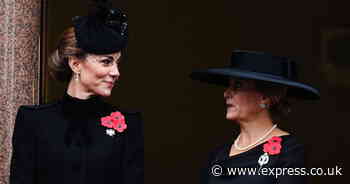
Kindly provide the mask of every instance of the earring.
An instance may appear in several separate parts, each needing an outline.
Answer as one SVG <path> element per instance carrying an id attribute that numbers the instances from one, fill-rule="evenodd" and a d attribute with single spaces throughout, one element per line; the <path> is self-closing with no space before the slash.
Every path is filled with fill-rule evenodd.
<path id="1" fill-rule="evenodd" d="M 267 105 L 266 104 L 260 103 L 259 106 L 264 109 L 268 108 L 267 107 Z"/>
<path id="2" fill-rule="evenodd" d="M 74 76 L 75 81 L 77 81 L 78 82 L 80 78 L 80 73 L 75 73 Z"/>

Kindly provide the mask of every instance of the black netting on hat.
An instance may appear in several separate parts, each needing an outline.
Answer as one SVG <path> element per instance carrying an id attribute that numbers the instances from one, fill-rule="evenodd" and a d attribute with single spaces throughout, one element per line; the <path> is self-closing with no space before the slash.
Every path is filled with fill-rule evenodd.
<path id="1" fill-rule="evenodd" d="M 128 32 L 128 27 L 127 18 L 126 14 L 119 9 L 111 8 L 111 3 L 105 0 L 95 0 L 90 2 L 89 16 L 79 16 L 73 18 L 73 24 L 74 24 L 77 41 L 77 46 L 82 49 L 88 53 L 97 54 L 109 54 L 114 53 L 120 51 L 127 46 Z"/>

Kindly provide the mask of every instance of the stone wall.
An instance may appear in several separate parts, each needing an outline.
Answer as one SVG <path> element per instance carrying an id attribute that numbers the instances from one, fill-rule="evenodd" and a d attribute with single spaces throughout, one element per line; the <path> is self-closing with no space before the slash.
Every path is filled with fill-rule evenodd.
<path id="1" fill-rule="evenodd" d="M 12 145 L 11 144 L 12 135 L 16 113 L 19 106 L 25 104 L 37 104 L 39 100 L 40 44 L 41 12 L 41 0 L 0 0 L 0 184 L 7 184 L 9 175 L 10 162 Z"/>

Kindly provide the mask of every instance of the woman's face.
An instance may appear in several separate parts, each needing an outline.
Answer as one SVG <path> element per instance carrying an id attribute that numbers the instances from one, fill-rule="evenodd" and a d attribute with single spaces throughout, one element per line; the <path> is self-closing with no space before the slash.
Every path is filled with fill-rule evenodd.
<path id="1" fill-rule="evenodd" d="M 255 82 L 250 80 L 231 79 L 229 83 L 229 87 L 225 90 L 224 95 L 226 102 L 227 110 L 226 115 L 226 119 L 230 120 L 241 121 L 248 121 L 253 119 L 258 113 L 262 111 L 262 107 L 259 107 L 259 103 L 261 103 L 262 96 L 255 88 Z"/>
<path id="2" fill-rule="evenodd" d="M 80 71 L 80 75 L 79 82 L 81 83 L 83 90 L 87 93 L 94 95 L 106 96 L 110 96 L 113 88 L 116 82 L 120 78 L 119 67 L 119 63 L 121 55 L 121 52 L 117 52 L 117 53 L 105 55 L 96 55 L 90 54 L 86 57 L 85 61 L 81 62 Z"/>

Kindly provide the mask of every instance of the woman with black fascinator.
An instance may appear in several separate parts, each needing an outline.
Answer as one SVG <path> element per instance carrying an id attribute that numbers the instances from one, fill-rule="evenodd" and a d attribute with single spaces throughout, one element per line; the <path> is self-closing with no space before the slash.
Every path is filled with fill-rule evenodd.
<path id="1" fill-rule="evenodd" d="M 18 109 L 13 137 L 13 151 L 11 165 L 10 184 L 88 184 L 105 183 L 136 184 L 143 183 L 144 152 L 143 137 L 143 127 L 140 113 L 123 111 L 116 107 L 102 101 L 101 97 L 110 96 L 113 88 L 117 83 L 120 75 L 118 66 L 127 43 L 127 17 L 121 10 L 111 8 L 111 2 L 100 0 L 95 0 L 91 5 L 91 10 L 88 16 L 77 17 L 73 18 L 73 26 L 64 31 L 56 49 L 51 56 L 50 65 L 54 79 L 68 83 L 66 92 L 62 99 L 55 103 L 40 105 L 22 106 Z"/>

